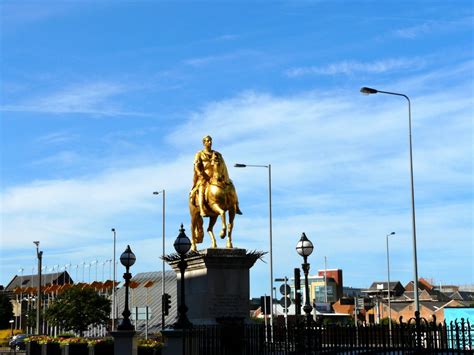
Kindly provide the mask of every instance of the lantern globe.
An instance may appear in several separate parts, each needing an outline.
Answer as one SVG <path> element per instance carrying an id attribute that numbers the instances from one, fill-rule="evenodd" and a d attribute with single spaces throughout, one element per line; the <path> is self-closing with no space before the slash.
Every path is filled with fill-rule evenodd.
<path id="1" fill-rule="evenodd" d="M 191 243 L 190 239 L 186 236 L 185 231 L 185 230 L 182 223 L 179 232 L 180 232 L 174 243 L 174 247 L 176 251 L 179 255 L 184 255 L 188 253 L 191 247 Z"/>
<path id="2" fill-rule="evenodd" d="M 303 232 L 301 237 L 296 246 L 296 250 L 298 254 L 304 257 L 310 256 L 313 251 L 314 247 L 312 243 L 306 236 L 304 232 Z"/>
<path id="3" fill-rule="evenodd" d="M 127 245 L 127 247 L 125 251 L 121 254 L 120 259 L 121 264 L 126 267 L 130 267 L 134 264 L 136 260 L 136 256 L 135 255 L 132 251 L 129 245 Z"/>

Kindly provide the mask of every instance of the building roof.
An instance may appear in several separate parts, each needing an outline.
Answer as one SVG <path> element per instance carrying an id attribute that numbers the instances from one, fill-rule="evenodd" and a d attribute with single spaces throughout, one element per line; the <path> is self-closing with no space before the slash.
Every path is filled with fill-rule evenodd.
<path id="1" fill-rule="evenodd" d="M 464 291 L 458 291 L 456 292 L 455 292 L 448 294 L 448 297 L 455 300 L 466 301 L 474 301 L 474 292 Z"/>
<path id="2" fill-rule="evenodd" d="M 362 290 L 362 292 L 369 293 L 383 292 L 387 290 L 388 288 L 388 282 L 386 281 L 375 281 L 377 282 L 373 282 L 369 288 L 365 290 Z M 398 281 L 392 281 L 389 283 L 390 289 L 391 291 L 396 289 L 397 288 L 403 288 L 402 284 Z"/>
<path id="3" fill-rule="evenodd" d="M 405 308 L 409 305 L 413 303 L 412 301 L 408 302 L 393 302 L 392 300 L 391 304 L 391 308 L 397 312 L 399 312 Z"/>
<path id="4" fill-rule="evenodd" d="M 26 288 L 31 287 L 38 288 L 38 275 L 36 274 L 34 275 L 15 275 L 13 278 L 5 288 L 5 290 L 10 292 L 14 291 L 18 287 Z M 63 271 L 59 272 L 46 274 L 42 274 L 41 281 L 42 286 L 54 284 L 63 284 L 65 280 L 71 280 L 68 282 L 73 283 L 72 279 L 67 271 Z"/>
<path id="5" fill-rule="evenodd" d="M 149 334 L 155 333 L 161 330 L 161 317 L 162 303 L 161 299 L 162 289 L 162 272 L 145 272 L 134 275 L 131 280 L 136 283 L 135 287 L 130 290 L 129 306 L 132 313 L 134 313 L 136 307 L 144 309 L 148 304 L 150 317 L 148 327 Z M 176 321 L 177 307 L 177 279 L 175 271 L 165 271 L 165 292 L 171 296 L 171 308 L 168 316 L 165 317 L 165 325 L 171 325 Z M 123 286 L 117 290 L 117 314 L 121 314 L 124 307 L 125 289 Z M 134 321 L 137 332 L 144 332 L 146 321 L 144 320 Z"/>
<path id="6" fill-rule="evenodd" d="M 437 296 L 433 297 L 430 293 L 425 290 L 419 290 L 418 296 L 419 300 L 430 301 L 437 301 Z M 405 300 L 409 300 L 413 301 L 415 297 L 414 296 L 414 291 L 405 291 L 402 295 L 396 298 L 396 300 L 400 300 L 401 301 Z"/>

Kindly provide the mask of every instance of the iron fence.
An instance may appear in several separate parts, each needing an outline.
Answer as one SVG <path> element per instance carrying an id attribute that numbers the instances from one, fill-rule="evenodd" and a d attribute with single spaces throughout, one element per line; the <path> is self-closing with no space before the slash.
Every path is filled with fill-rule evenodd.
<path id="1" fill-rule="evenodd" d="M 450 354 L 473 353 L 474 345 L 474 326 L 463 319 L 448 324 L 444 323 L 428 322 L 416 315 L 406 323 L 392 324 L 391 333 L 388 325 L 336 325 L 316 323 L 297 322 L 286 327 L 282 325 L 275 325 L 273 329 L 267 328 L 262 324 L 195 326 L 184 330 L 185 355 L 274 355 L 333 354 L 359 354 L 366 353 L 381 354 L 385 353 L 394 354 L 441 353 Z"/>

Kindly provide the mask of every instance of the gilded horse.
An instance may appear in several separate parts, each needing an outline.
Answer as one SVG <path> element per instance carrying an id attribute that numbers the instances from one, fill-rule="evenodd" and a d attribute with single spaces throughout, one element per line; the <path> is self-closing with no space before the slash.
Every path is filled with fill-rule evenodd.
<path id="1" fill-rule="evenodd" d="M 227 237 L 226 248 L 233 248 L 232 241 L 232 237 L 233 223 L 236 213 L 237 196 L 233 185 L 231 181 L 226 181 L 225 164 L 218 154 L 213 154 L 211 158 L 212 169 L 213 173 L 208 182 L 204 192 L 204 201 L 205 209 L 209 218 L 209 222 L 207 230 L 211 238 L 211 248 L 217 248 L 216 238 L 213 232 L 213 228 L 219 216 L 221 217 L 222 225 L 220 236 L 223 239 Z M 196 244 L 202 243 L 204 235 L 203 226 L 203 218 L 201 215 L 196 196 L 190 196 L 189 206 L 191 218 L 192 240 L 191 250 L 196 251 L 197 249 Z M 228 224 L 227 221 L 226 211 L 228 215 Z"/>

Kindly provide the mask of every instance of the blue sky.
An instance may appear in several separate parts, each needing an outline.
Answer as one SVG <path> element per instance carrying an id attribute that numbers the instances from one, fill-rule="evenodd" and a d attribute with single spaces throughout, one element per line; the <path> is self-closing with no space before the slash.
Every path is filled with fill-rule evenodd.
<path id="1" fill-rule="evenodd" d="M 267 169 L 233 169 L 233 163 L 272 164 L 273 200 L 274 277 L 290 276 L 301 261 L 294 248 L 303 230 L 316 246 L 310 259 L 312 275 L 324 267 L 324 255 L 330 268 L 342 268 L 346 286 L 367 287 L 375 280 L 386 280 L 385 234 L 397 232 L 390 240 L 391 278 L 404 284 L 413 279 L 407 107 L 405 99 L 387 95 L 360 95 L 362 85 L 407 94 L 412 99 L 414 168 L 419 276 L 444 284 L 473 284 L 473 48 L 473 6 L 471 1 L 359 1 L 233 2 L 1 1 L 0 117 L 1 127 L 1 284 L 6 284 L 22 267 L 28 275 L 36 263 L 33 240 L 40 240 L 46 266 L 72 264 L 71 275 L 75 278 L 76 266 L 99 260 L 98 275 L 101 279 L 103 262 L 112 257 L 112 226 L 117 229 L 119 253 L 129 243 L 138 257 L 132 273 L 161 269 L 161 198 L 151 194 L 156 190 L 167 189 L 166 235 L 169 253 L 182 221 L 190 237 L 187 197 L 192 181 L 192 160 L 205 134 L 214 137 L 214 148 L 223 154 L 238 192 L 244 214 L 235 220 L 234 246 L 268 251 Z M 259 261 L 251 271 L 251 296 L 268 292 L 268 264 Z M 211 243 L 206 235 L 203 248 Z"/>

